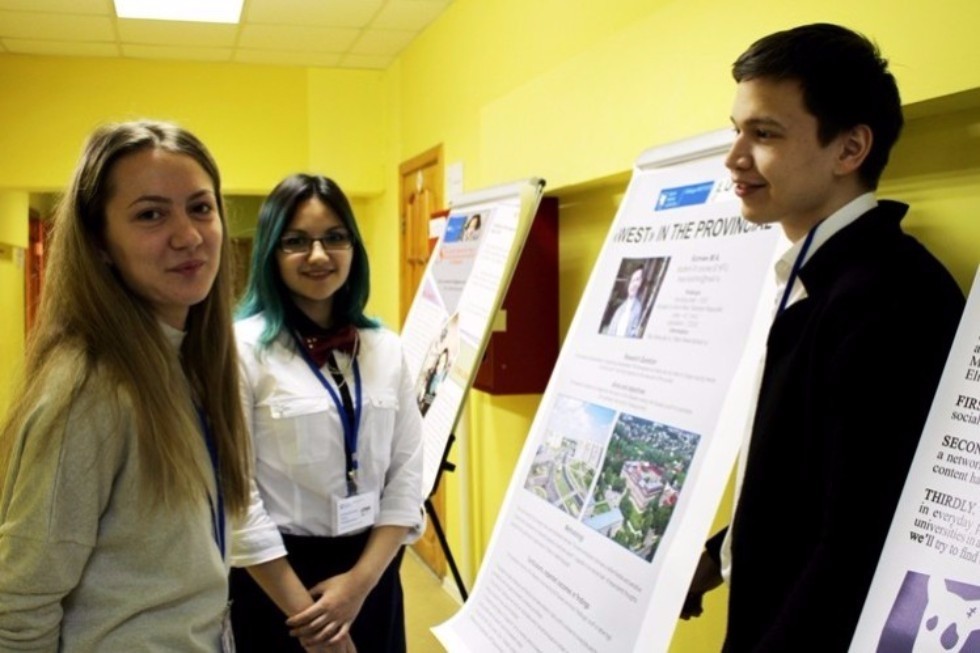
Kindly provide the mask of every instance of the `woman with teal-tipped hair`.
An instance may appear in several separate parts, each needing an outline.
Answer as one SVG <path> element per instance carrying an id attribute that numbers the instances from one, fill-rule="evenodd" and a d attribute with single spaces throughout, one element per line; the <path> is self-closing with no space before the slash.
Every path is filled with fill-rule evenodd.
<path id="1" fill-rule="evenodd" d="M 255 452 L 255 486 L 247 520 L 234 532 L 232 564 L 241 568 L 232 571 L 232 619 L 239 651 L 346 650 L 351 643 L 363 652 L 405 652 L 404 618 L 398 569 L 403 545 L 417 538 L 423 531 L 421 473 L 421 419 L 398 337 L 363 314 L 369 294 L 369 262 L 349 201 L 336 183 L 322 176 L 297 174 L 284 179 L 267 198 L 260 211 L 249 280 L 236 331 L 243 372 L 243 398 Z"/>

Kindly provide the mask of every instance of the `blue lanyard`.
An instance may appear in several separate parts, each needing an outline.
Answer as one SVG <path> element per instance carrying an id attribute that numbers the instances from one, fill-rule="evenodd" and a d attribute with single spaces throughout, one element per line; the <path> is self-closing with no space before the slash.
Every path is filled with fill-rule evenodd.
<path id="1" fill-rule="evenodd" d="M 337 408 L 343 430 L 345 446 L 349 461 L 347 472 L 348 490 L 350 494 L 356 492 L 356 473 L 358 469 L 357 446 L 362 407 L 362 385 L 358 362 L 355 355 L 352 361 L 355 395 L 353 415 L 349 415 L 332 384 L 325 378 L 320 369 L 308 354 L 299 336 L 293 331 L 294 341 L 302 357 L 314 375 L 326 390 Z"/>
<path id="2" fill-rule="evenodd" d="M 816 232 L 821 223 L 818 223 L 808 232 L 800 251 L 795 260 L 781 300 L 777 313 L 777 317 L 786 309 L 788 301 L 800 271 L 804 263 Z"/>
<path id="3" fill-rule="evenodd" d="M 202 432 L 208 452 L 214 475 L 217 498 L 217 506 L 209 499 L 209 505 L 211 513 L 214 538 L 223 560 L 225 556 L 225 516 L 223 500 L 223 494 L 220 479 L 218 454 L 215 439 L 206 415 L 201 407 L 195 404 L 201 427 Z"/>

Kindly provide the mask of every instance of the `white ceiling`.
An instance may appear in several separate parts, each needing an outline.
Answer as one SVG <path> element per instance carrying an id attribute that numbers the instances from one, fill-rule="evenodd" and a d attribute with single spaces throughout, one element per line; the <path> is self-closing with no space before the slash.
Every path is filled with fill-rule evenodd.
<path id="1" fill-rule="evenodd" d="M 452 0 L 245 0 L 241 24 L 228 25 L 116 18 L 112 0 L 0 0 L 0 52 L 17 54 L 181 60 L 372 69 L 386 69 L 398 54 L 451 4 Z"/>

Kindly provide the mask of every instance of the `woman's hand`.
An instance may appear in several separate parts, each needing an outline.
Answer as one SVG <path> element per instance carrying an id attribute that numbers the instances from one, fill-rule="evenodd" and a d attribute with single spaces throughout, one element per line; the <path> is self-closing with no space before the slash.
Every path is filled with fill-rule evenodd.
<path id="1" fill-rule="evenodd" d="M 314 605 L 290 617 L 286 622 L 292 636 L 297 637 L 304 646 L 326 643 L 331 644 L 339 644 L 348 634 L 352 623 L 357 616 L 372 586 L 360 580 L 355 571 L 352 570 L 324 580 L 308 590 L 314 599 Z"/>
<path id="2" fill-rule="evenodd" d="M 348 634 L 335 644 L 326 643 L 322 644 L 314 644 L 310 646 L 304 646 L 305 653 L 356 653 L 356 647 Z"/>
<path id="3" fill-rule="evenodd" d="M 338 644 L 349 632 L 352 623 L 359 613 L 364 601 L 394 558 L 408 531 L 407 527 L 384 525 L 373 528 L 363 551 L 356 564 L 347 572 L 329 578 L 308 589 L 315 603 L 289 618 L 286 622 L 292 636 L 298 637 L 304 646 L 322 643 Z"/>

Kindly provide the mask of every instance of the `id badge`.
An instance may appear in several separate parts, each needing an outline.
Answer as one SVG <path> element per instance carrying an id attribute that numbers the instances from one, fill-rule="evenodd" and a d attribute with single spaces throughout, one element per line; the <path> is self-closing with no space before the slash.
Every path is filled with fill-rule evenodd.
<path id="1" fill-rule="evenodd" d="M 333 530 L 336 535 L 343 535 L 356 530 L 362 530 L 374 525 L 378 495 L 377 491 L 367 491 L 347 497 L 333 497 L 334 509 Z"/>
<path id="2" fill-rule="evenodd" d="M 236 649 L 230 614 L 230 602 L 225 608 L 222 620 L 221 631 L 221 649 L 222 653 L 235 653 Z"/>

